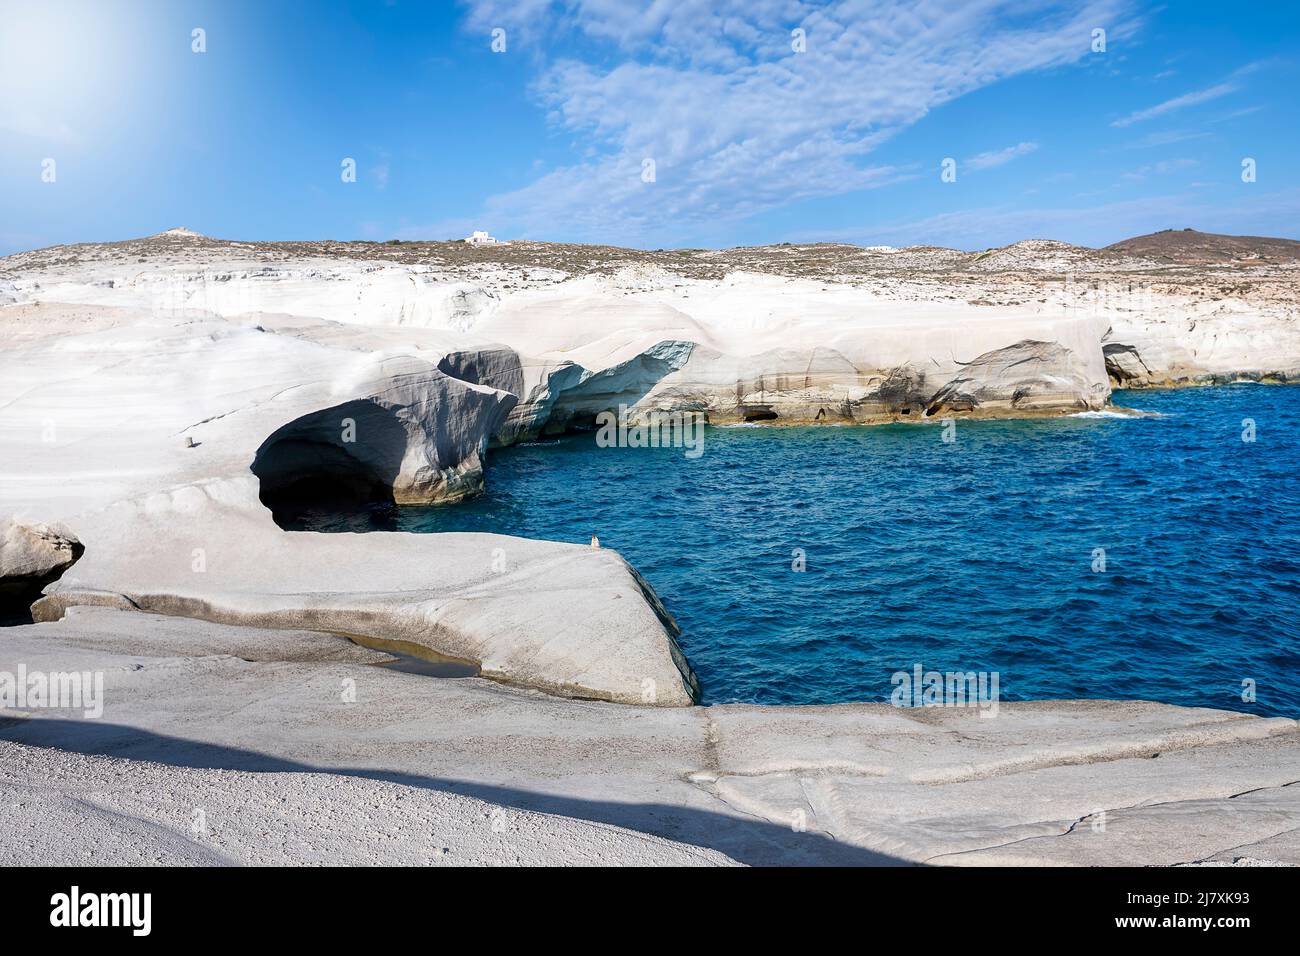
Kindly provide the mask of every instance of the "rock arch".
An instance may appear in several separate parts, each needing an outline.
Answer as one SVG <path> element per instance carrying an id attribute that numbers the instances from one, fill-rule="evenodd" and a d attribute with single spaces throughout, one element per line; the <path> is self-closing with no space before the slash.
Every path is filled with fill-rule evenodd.
<path id="1" fill-rule="evenodd" d="M 351 401 L 295 419 L 273 432 L 258 448 L 250 469 L 259 478 L 259 497 L 281 527 L 294 525 L 303 511 L 317 506 L 338 507 L 372 504 L 395 505 L 395 491 L 409 444 L 408 429 L 396 410 L 367 399 Z"/>

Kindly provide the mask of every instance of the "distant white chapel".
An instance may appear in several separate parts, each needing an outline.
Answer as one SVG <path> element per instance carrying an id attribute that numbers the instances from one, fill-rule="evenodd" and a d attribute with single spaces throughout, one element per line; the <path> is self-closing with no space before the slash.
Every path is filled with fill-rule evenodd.
<path id="1" fill-rule="evenodd" d="M 483 245 L 493 245 L 498 244 L 498 240 L 490 235 L 487 231 L 474 231 L 471 236 L 463 240 L 468 244 L 476 246 Z"/>

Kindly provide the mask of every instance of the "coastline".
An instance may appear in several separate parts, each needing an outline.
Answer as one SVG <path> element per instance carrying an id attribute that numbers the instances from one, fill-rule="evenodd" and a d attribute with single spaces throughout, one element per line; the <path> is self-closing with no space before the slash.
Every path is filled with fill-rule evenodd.
<path id="1" fill-rule="evenodd" d="M 615 551 L 488 534 L 327 534 L 282 531 L 267 506 L 268 489 L 324 475 L 387 489 L 395 503 L 453 503 L 481 489 L 486 449 L 572 428 L 625 397 L 644 410 L 714 405 L 765 427 L 822 423 L 842 408 L 844 424 L 1114 413 L 1104 340 L 1115 319 L 966 305 L 944 313 L 882 299 L 882 289 L 821 292 L 807 279 L 690 280 L 690 292 L 716 298 L 688 316 L 671 276 L 573 277 L 565 289 L 531 289 L 517 302 L 434 285 L 410 301 L 411 268 L 278 273 L 236 289 L 208 278 L 232 250 L 174 236 L 152 245 L 155 273 L 110 263 L 40 265 L 6 259 L 0 272 L 34 270 L 18 301 L 0 308 L 8 367 L 0 425 L 12 468 L 0 477 L 0 510 L 22 526 L 63 525 L 84 550 L 34 606 L 35 624 L 0 631 L 0 668 L 102 669 L 113 706 L 104 723 L 40 711 L 0 719 L 0 745 L 52 747 L 68 755 L 63 773 L 91 773 L 98 802 L 114 808 L 101 783 L 126 769 L 97 758 L 148 762 L 134 815 L 168 787 L 219 788 L 211 772 L 291 774 L 304 807 L 336 778 L 363 789 L 376 781 L 411 796 L 453 792 L 484 803 L 428 811 L 476 821 L 496 808 L 521 813 L 538 834 L 535 862 L 562 862 L 572 825 L 526 816 L 540 813 L 599 825 L 611 860 L 880 863 L 1177 863 L 1244 858 L 1300 863 L 1300 850 L 1275 824 L 1299 810 L 1300 734 L 1296 721 L 1125 700 L 1009 703 L 995 721 L 964 710 L 904 710 L 876 704 L 695 706 L 699 684 L 676 642 L 676 624 L 639 573 Z M 480 667 L 482 678 L 447 679 L 392 672 L 310 650 L 324 631 L 413 644 Z M 150 846 L 165 859 L 262 861 L 244 838 L 202 849 L 169 817 Z M 787 311 L 822 309 L 792 346 L 789 316 L 768 311 L 763 329 L 723 319 L 780 292 Z M 18 750 L 5 787 L 68 809 L 34 769 L 52 757 Z M 1112 817 L 1126 839 L 1087 843 L 1098 813 Z M 189 292 L 177 308 L 149 301 L 157 282 Z M 234 630 L 265 659 L 228 652 Z M 302 847 L 285 850 L 284 862 L 319 862 Z M 726 352 L 747 335 L 769 350 Z M 845 316 L 859 316 L 851 337 L 833 331 Z M 490 863 L 494 849 L 476 844 L 464 853 Z M 0 850 L 9 860 L 22 851 L 14 833 Z M 338 697 L 344 681 L 357 681 L 355 701 Z M 1300 342 L 1279 319 L 1276 341 Z M 1272 361 L 1272 338 L 1251 354 Z M 351 292 L 376 310 L 359 317 Z M 353 422 L 361 441 L 337 438 Z M 1203 826 L 1174 827 L 1190 814 Z M 1285 359 L 1300 369 L 1300 346 Z"/>

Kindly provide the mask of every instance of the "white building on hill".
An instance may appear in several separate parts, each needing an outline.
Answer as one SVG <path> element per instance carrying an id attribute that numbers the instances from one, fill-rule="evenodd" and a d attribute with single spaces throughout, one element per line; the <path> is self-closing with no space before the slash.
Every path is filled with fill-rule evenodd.
<path id="1" fill-rule="evenodd" d="M 490 236 L 487 231 L 474 231 L 471 236 L 464 240 L 466 243 L 477 246 L 480 245 L 491 245 L 498 244 L 498 240 Z"/>

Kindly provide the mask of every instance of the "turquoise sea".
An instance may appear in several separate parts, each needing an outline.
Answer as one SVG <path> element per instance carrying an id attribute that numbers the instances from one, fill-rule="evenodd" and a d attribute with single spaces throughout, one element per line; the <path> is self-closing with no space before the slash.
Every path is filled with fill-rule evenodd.
<path id="1" fill-rule="evenodd" d="M 393 517 L 318 515 L 303 526 L 318 529 L 476 530 L 584 543 L 594 534 L 640 569 L 682 627 L 681 645 L 699 674 L 706 702 L 819 703 L 889 699 L 892 674 L 913 669 L 998 672 L 1002 699 L 1135 698 L 1300 717 L 1300 387 L 1247 385 L 1114 394 L 1114 403 L 1159 414 L 1140 418 L 1089 415 L 1038 421 L 957 422 L 954 442 L 943 442 L 941 425 L 707 428 L 703 454 L 692 460 L 679 449 L 600 448 L 588 432 L 490 452 L 485 496 L 453 507 L 400 509 Z"/>

